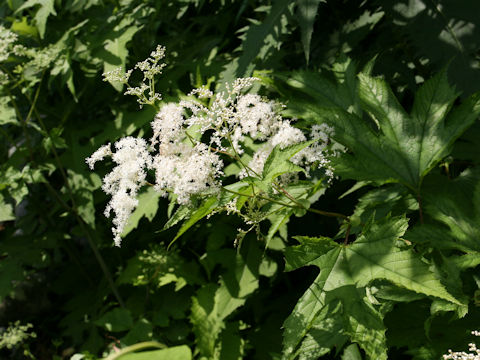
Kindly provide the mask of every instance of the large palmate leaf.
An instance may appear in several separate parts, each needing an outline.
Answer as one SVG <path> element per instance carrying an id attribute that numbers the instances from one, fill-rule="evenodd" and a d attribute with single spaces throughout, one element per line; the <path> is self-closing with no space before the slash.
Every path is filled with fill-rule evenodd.
<path id="1" fill-rule="evenodd" d="M 351 74 L 345 70 L 343 79 L 338 79 L 336 83 L 320 74 L 297 73 L 285 82 L 302 93 L 293 96 L 291 103 L 296 115 L 312 121 L 329 123 L 335 130 L 333 138 L 351 150 L 332 160 L 337 174 L 357 180 L 383 182 L 399 182 L 411 189 L 414 193 L 418 193 L 424 176 L 444 157 L 448 154 L 453 143 L 476 119 L 480 113 L 480 93 L 475 93 L 458 106 L 452 106 L 458 95 L 448 83 L 445 70 L 426 82 L 416 93 L 412 110 L 409 115 L 400 104 L 390 88 L 383 79 L 371 76 L 364 72 L 359 74 L 357 80 L 353 80 Z M 361 108 L 369 114 L 373 122 L 365 119 L 357 108 L 357 99 L 353 96 L 346 96 L 353 91 L 358 94 L 358 101 Z M 311 99 L 305 100 L 305 93 Z"/>
<path id="2" fill-rule="evenodd" d="M 364 196 L 360 197 L 353 213 L 350 217 L 351 221 L 354 225 L 365 223 L 373 216 L 377 219 L 381 219 L 389 214 L 394 215 L 400 215 L 407 211 L 418 210 L 418 202 L 409 194 L 405 188 L 398 184 L 393 184 L 388 186 L 374 189 L 368 192 Z"/>
<path id="3" fill-rule="evenodd" d="M 342 57 L 333 67 L 334 76 L 330 77 L 326 74 L 322 72 L 298 71 L 292 73 L 280 74 L 274 76 L 284 82 L 289 87 L 280 89 L 289 100 L 287 112 L 292 112 L 292 116 L 300 116 L 314 122 L 318 117 L 318 113 L 319 109 L 337 107 L 350 111 L 355 111 L 359 114 L 358 86 L 358 82 L 356 78 L 357 67 L 355 63 L 346 57 Z"/>
<path id="4" fill-rule="evenodd" d="M 450 180 L 445 177 L 436 176 L 426 181 L 423 196 L 425 207 L 425 213 L 435 221 L 415 226 L 408 234 L 408 239 L 417 243 L 427 244 L 437 249 L 461 251 L 465 255 L 457 256 L 452 254 L 449 258 L 462 268 L 474 267 L 480 264 L 480 174 L 479 168 L 472 168 L 465 171 L 454 180 Z"/>
<path id="5" fill-rule="evenodd" d="M 385 279 L 400 287 L 428 296 L 440 298 L 453 303 L 460 303 L 444 287 L 420 256 L 411 249 L 399 244 L 399 239 L 407 229 L 407 220 L 402 217 L 384 219 L 378 223 L 374 223 L 366 227 L 362 235 L 351 245 L 339 244 L 328 238 L 298 238 L 301 244 L 286 250 L 287 271 L 312 264 L 320 268 L 320 274 L 298 302 L 290 316 L 285 320 L 284 351 L 285 359 L 294 359 L 301 353 L 301 358 L 314 359 L 325 353 L 334 346 L 340 347 L 347 341 L 347 334 L 352 341 L 360 345 L 371 359 L 386 359 L 385 328 L 383 324 L 381 311 L 372 304 L 367 295 L 367 287 L 374 279 Z"/>
<path id="6" fill-rule="evenodd" d="M 401 106 L 384 80 L 363 74 L 359 75 L 359 93 L 363 109 L 367 111 L 375 122 L 375 126 L 366 122 L 358 116 L 339 110 L 327 111 L 332 116 L 327 120 L 335 127 L 337 140 L 347 146 L 353 153 L 344 154 L 335 162 L 337 173 L 347 177 L 359 180 L 371 180 L 383 182 L 399 182 L 418 193 L 423 177 L 448 153 L 453 142 L 459 136 L 473 123 L 480 113 L 480 93 L 476 93 L 459 106 L 451 110 L 456 94 L 448 84 L 445 70 L 425 83 L 416 94 L 412 111 L 409 115 Z"/>

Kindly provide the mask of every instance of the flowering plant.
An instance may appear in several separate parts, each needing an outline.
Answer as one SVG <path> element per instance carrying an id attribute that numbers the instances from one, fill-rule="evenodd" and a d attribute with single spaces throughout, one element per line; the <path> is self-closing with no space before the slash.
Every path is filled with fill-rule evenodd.
<path id="1" fill-rule="evenodd" d="M 308 352 L 311 323 L 315 323 L 325 331 L 321 342 L 357 340 L 370 358 L 386 359 L 386 342 L 381 310 L 382 292 L 369 284 L 384 279 L 409 291 L 435 297 L 458 308 L 458 312 L 465 311 L 465 303 L 453 296 L 403 237 L 408 227 L 406 217 L 388 214 L 375 222 L 375 211 L 366 219 L 361 207 L 350 217 L 341 214 L 323 211 L 310 207 L 331 182 L 335 172 L 346 177 L 381 185 L 396 182 L 417 198 L 420 223 L 424 222 L 421 192 L 422 179 L 446 153 L 448 144 L 475 120 L 476 113 L 462 119 L 454 113 L 446 126 L 441 126 L 451 106 L 432 114 L 417 104 L 409 115 L 399 106 L 385 81 L 370 75 L 368 67 L 356 78 L 340 79 L 336 85 L 324 84 L 332 93 L 329 98 L 309 90 L 317 86 L 299 74 L 285 81 L 303 89 L 317 102 L 305 103 L 297 93 L 293 110 L 310 122 L 304 131 L 282 115 L 284 106 L 252 91 L 259 78 L 238 78 L 219 93 L 205 87 L 196 88 L 178 102 L 160 103 L 161 97 L 155 90 L 155 78 L 165 66 L 158 62 L 164 57 L 165 49 L 159 46 L 148 59 L 135 65 L 143 72 L 143 83 L 133 88 L 128 83 L 132 70 L 124 73 L 119 69 L 104 75 L 107 81 L 119 81 L 127 86 L 126 94 L 138 96 L 140 105 L 153 105 L 159 110 L 151 123 L 153 133 L 149 141 L 129 136 L 116 142 L 112 152 L 111 143 L 103 146 L 85 160 L 92 169 L 97 161 L 109 155 L 117 166 L 103 178 L 103 191 L 112 196 L 104 215 L 115 214 L 113 232 L 115 244 L 120 247 L 122 233 L 138 202 L 136 198 L 142 186 L 149 185 L 179 207 L 163 228 L 184 222 L 172 242 L 203 217 L 224 211 L 239 216 L 248 227 L 238 229 L 234 244 L 239 246 L 247 233 L 255 229 L 257 239 L 269 240 L 292 214 L 302 215 L 307 211 L 340 218 L 344 225 L 338 233 L 344 236 L 343 244 L 328 238 L 295 237 L 300 244 L 285 249 L 286 271 L 307 265 L 320 267 L 319 276 L 301 298 L 284 323 L 283 357 L 291 359 Z M 425 83 L 417 95 L 416 104 L 435 102 L 435 94 L 428 89 L 438 83 L 450 103 L 456 95 L 446 82 L 444 72 Z M 360 96 L 352 96 L 349 103 L 340 97 L 353 86 Z M 271 225 L 266 235 L 262 233 L 260 223 L 268 219 Z M 316 350 L 312 356 L 318 357 L 329 351 L 332 345 Z M 352 310 L 346 321 L 339 305 Z M 338 151 L 336 141 L 348 147 L 349 152 Z M 399 138 L 410 139 L 409 147 L 399 142 Z M 475 105 L 478 100 L 474 97 L 465 107 Z M 215 353 L 215 348 L 204 348 L 205 353 Z M 352 244 L 349 237 L 351 233 L 358 236 Z M 369 123 L 362 111 L 371 116 L 373 121 Z M 336 327 L 352 331 L 336 333 Z M 388 111 L 396 113 L 395 121 L 388 115 Z M 327 82 L 321 76 L 316 82 Z"/>
<path id="2" fill-rule="evenodd" d="M 467 330 L 477 328 L 480 311 L 480 226 L 480 154 L 478 150 L 480 105 L 478 61 L 478 27 L 471 15 L 480 13 L 478 1 L 449 6 L 446 1 L 377 2 L 265 1 L 97 1 L 9 0 L 0 3 L 0 154 L 0 323 L 13 325 L 0 327 L 0 358 L 97 358 L 234 359 L 373 359 L 404 358 L 427 359 L 479 357 Z M 451 67 L 441 68 L 452 57 Z"/>
<path id="3" fill-rule="evenodd" d="M 247 91 L 260 79 L 251 77 L 238 79 L 232 84 L 226 84 L 226 91 L 216 93 L 204 87 L 192 90 L 184 100 L 174 103 L 160 104 L 160 109 L 151 123 L 153 134 L 149 142 L 141 138 L 126 137 L 115 142 L 113 152 L 110 144 L 104 145 L 85 160 L 92 170 L 96 162 L 110 156 L 116 166 L 103 180 L 103 190 L 112 197 L 104 211 L 107 218 L 112 210 L 115 214 L 112 228 L 115 244 L 120 247 L 122 233 L 132 212 L 138 204 L 137 196 L 141 187 L 148 184 L 163 196 L 168 196 L 179 205 L 191 207 L 193 198 L 213 197 L 217 199 L 210 212 L 226 211 L 235 213 L 242 217 L 251 230 L 270 215 L 287 207 L 308 210 L 310 203 L 307 199 L 320 190 L 319 182 L 325 187 L 333 178 L 333 171 L 327 156 L 332 153 L 330 139 L 333 129 L 325 124 L 312 125 L 309 135 L 292 125 L 291 121 L 280 116 L 283 105 Z M 156 106 L 162 96 L 155 92 L 155 76 L 161 74 L 164 64 L 158 64 L 165 55 L 165 48 L 158 46 L 145 61 L 140 62 L 134 67 L 143 71 L 143 83 L 137 87 L 129 87 L 128 82 L 133 69 L 123 74 L 121 68 L 105 74 L 105 80 L 120 82 L 128 86 L 125 95 L 136 95 L 141 106 L 145 104 Z M 313 169 L 322 171 L 322 176 L 307 186 L 303 185 L 303 192 L 295 197 L 284 188 L 300 182 L 299 173 L 303 172 L 308 179 Z M 265 211 L 265 205 L 270 201 L 282 206 Z M 153 171 L 153 184 L 147 181 L 147 171 Z M 244 236 L 247 232 L 240 230 L 239 235 Z M 230 180 L 230 175 L 238 181 Z"/>

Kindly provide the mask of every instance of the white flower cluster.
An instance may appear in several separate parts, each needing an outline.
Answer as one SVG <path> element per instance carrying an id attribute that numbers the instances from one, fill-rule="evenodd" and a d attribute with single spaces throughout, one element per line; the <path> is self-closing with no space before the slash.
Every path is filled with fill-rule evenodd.
<path id="1" fill-rule="evenodd" d="M 242 163 L 244 169 L 237 175 L 241 178 L 248 176 L 260 176 L 265 162 L 269 155 L 276 146 L 282 148 L 308 140 L 300 129 L 293 127 L 289 121 L 282 118 L 278 110 L 283 106 L 258 95 L 245 93 L 257 79 L 253 78 L 240 78 L 230 85 L 226 84 L 226 91 L 215 94 L 207 88 L 194 89 L 187 100 L 163 105 L 151 123 L 153 135 L 148 144 L 145 140 L 128 137 L 115 143 L 116 152 L 112 152 L 110 144 L 101 147 L 85 161 L 93 169 L 95 163 L 109 156 L 117 165 L 103 180 L 103 190 L 112 197 L 104 213 L 108 217 L 111 211 L 115 213 L 113 233 L 116 245 L 120 245 L 121 235 L 130 215 L 138 204 L 136 197 L 139 188 L 146 183 L 146 173 L 149 169 L 155 177 L 154 189 L 164 195 L 173 194 L 178 204 L 189 204 L 192 196 L 218 193 L 221 187 L 221 179 L 224 165 L 220 155 Z M 308 169 L 314 162 L 324 167 L 328 175 L 331 170 L 324 155 L 331 129 L 325 125 L 313 126 L 310 138 L 317 141 L 297 154 L 291 161 Z M 138 63 L 136 67 L 144 72 L 144 81 L 148 81 L 149 85 L 143 84 L 138 88 L 128 88 L 126 94 L 137 95 L 143 104 L 161 98 L 155 94 L 151 94 L 155 99 L 145 97 L 144 92 L 148 89 L 153 92 L 153 77 L 161 72 L 164 65 L 158 65 L 159 60 L 164 57 L 165 49 L 159 45 L 146 61 Z M 240 157 L 246 150 L 245 143 L 247 138 L 262 145 L 248 164 L 241 162 Z M 131 69 L 125 75 L 120 69 L 103 75 L 110 81 L 120 81 L 128 85 Z"/>
<path id="2" fill-rule="evenodd" d="M 155 92 L 155 84 L 154 77 L 161 74 L 165 65 L 164 63 L 159 63 L 165 56 L 165 47 L 158 45 L 155 51 L 151 52 L 150 57 L 143 61 L 136 64 L 134 69 L 139 69 L 143 74 L 143 81 L 138 87 L 131 87 L 128 82 L 133 70 L 133 69 L 124 72 L 122 68 L 118 68 L 103 74 L 104 78 L 103 81 L 115 82 L 119 82 L 127 86 L 127 89 L 124 95 L 132 95 L 138 97 L 137 101 L 138 101 L 141 107 L 146 104 L 152 105 L 156 102 L 161 100 L 161 95 Z"/>
<path id="3" fill-rule="evenodd" d="M 57 61 L 61 55 L 62 50 L 59 45 L 49 45 L 43 48 L 28 48 L 20 44 L 15 44 L 19 37 L 13 32 L 0 25 L 0 63 L 6 61 L 11 56 L 26 58 L 29 60 L 24 60 L 21 64 L 16 66 L 15 72 L 27 69 L 29 76 L 29 81 L 31 81 L 33 72 L 39 72 L 44 69 L 48 68 Z M 8 75 L 2 71 L 0 71 L 0 85 L 4 85 L 8 83 L 9 79 Z"/>
<path id="4" fill-rule="evenodd" d="M 145 140 L 131 137 L 127 137 L 115 142 L 116 153 L 112 153 L 110 144 L 100 147 L 96 152 L 86 159 L 87 164 L 93 170 L 95 162 L 102 160 L 108 155 L 117 165 L 111 172 L 104 177 L 102 189 L 112 197 L 107 206 L 104 213 L 107 218 L 112 210 L 115 214 L 113 224 L 116 226 L 112 228 L 115 245 L 120 246 L 121 242 L 121 235 L 127 223 L 129 217 L 138 204 L 136 197 L 140 187 L 145 184 L 146 174 L 145 169 L 151 168 L 152 164 L 152 159 L 147 149 L 147 144 Z"/>
<path id="5" fill-rule="evenodd" d="M 252 159 L 248 165 L 251 170 L 256 174 L 261 174 L 265 163 L 270 154 L 277 145 L 281 149 L 291 146 L 308 140 L 301 130 L 292 126 L 288 120 L 280 120 L 273 129 L 273 134 L 259 150 L 255 152 Z M 290 161 L 297 165 L 305 167 L 307 173 L 307 177 L 311 165 L 315 163 L 320 167 L 324 168 L 327 177 L 330 182 L 333 178 L 333 169 L 325 156 L 325 152 L 328 142 L 329 136 L 333 135 L 333 129 L 324 123 L 320 125 L 313 125 L 311 131 L 310 138 L 317 141 L 308 147 L 302 150 L 291 158 Z M 241 178 L 252 175 L 244 168 L 239 175 Z"/>
<path id="6" fill-rule="evenodd" d="M 5 26 L 0 25 L 0 62 L 7 60 L 11 53 L 11 45 L 15 42 L 16 42 L 18 37 L 16 34 L 9 30 L 4 27 Z"/>
<path id="7" fill-rule="evenodd" d="M 0 349 L 12 349 L 19 346 L 22 343 L 28 341 L 29 338 L 35 338 L 38 336 L 31 330 L 33 327 L 33 325 L 29 323 L 25 325 L 21 325 L 20 321 L 16 321 L 15 323 L 10 323 L 9 326 L 0 333 Z"/>
<path id="8" fill-rule="evenodd" d="M 247 136 L 255 141 L 261 141 L 265 144 L 256 152 L 246 168 L 239 173 L 240 179 L 249 176 L 259 176 L 262 172 L 265 162 L 272 151 L 277 146 L 283 149 L 288 146 L 304 142 L 307 138 L 300 129 L 293 127 L 289 120 L 283 119 L 278 111 L 283 105 L 267 100 L 256 94 L 242 94 L 243 90 L 252 86 L 256 78 L 242 78 L 236 80 L 231 87 L 227 85 L 227 93 L 214 94 L 206 89 L 196 89 L 189 95 L 197 95 L 199 99 L 211 99 L 211 107 L 206 107 L 198 100 L 180 102 L 181 106 L 191 111 L 192 115 L 186 122 L 189 126 L 196 125 L 200 127 L 200 131 L 203 135 L 207 130 L 211 130 L 210 145 L 214 145 L 220 151 L 229 152 L 233 156 L 245 153 L 242 144 Z M 317 141 L 294 156 L 291 161 L 298 165 L 305 166 L 308 172 L 311 164 L 316 163 L 324 168 L 327 175 L 331 180 L 333 172 L 325 155 L 325 150 L 330 136 L 334 130 L 325 124 L 312 126 L 311 138 Z"/>
<path id="9" fill-rule="evenodd" d="M 478 349 L 474 343 L 470 343 L 469 346 L 469 353 L 463 352 L 453 352 L 452 350 L 448 350 L 448 354 L 444 355 L 443 354 L 443 359 L 446 360 L 480 360 L 480 349 Z M 480 336 L 480 331 L 472 331 L 472 334 L 476 336 Z"/>
<path id="10" fill-rule="evenodd" d="M 31 49 L 16 47 L 14 49 L 19 56 L 31 57 L 32 59 L 25 66 L 36 68 L 38 70 L 49 68 L 53 64 L 58 65 L 57 60 L 58 61 L 62 51 L 61 47 L 55 44 L 41 49 Z"/>

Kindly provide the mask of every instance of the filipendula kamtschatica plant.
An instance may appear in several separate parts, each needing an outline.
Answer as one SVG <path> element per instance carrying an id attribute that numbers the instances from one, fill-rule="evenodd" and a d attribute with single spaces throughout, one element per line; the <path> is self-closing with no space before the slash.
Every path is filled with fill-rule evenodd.
<path id="1" fill-rule="evenodd" d="M 469 352 L 461 352 L 449 350 L 447 354 L 443 355 L 443 359 L 446 360 L 480 360 L 480 349 L 478 349 L 475 343 L 470 343 L 469 346 Z M 472 335 L 479 336 L 480 336 L 480 331 L 472 331 Z"/>
<path id="2" fill-rule="evenodd" d="M 120 69 L 104 74 L 104 80 L 122 82 L 127 88 L 125 94 L 137 96 L 140 105 L 151 105 L 160 109 L 151 123 L 153 135 L 150 139 L 127 137 L 101 147 L 85 160 L 92 170 L 97 161 L 110 157 L 116 165 L 104 178 L 102 188 L 111 198 L 105 210 L 105 217 L 114 214 L 112 229 L 115 245 L 120 246 L 122 233 L 130 216 L 138 204 L 137 195 L 143 186 L 150 185 L 163 196 L 168 196 L 184 209 L 188 207 L 191 214 L 201 199 L 213 199 L 206 214 L 224 211 L 237 214 L 250 227 L 246 230 L 239 228 L 239 238 L 254 228 L 259 234 L 259 223 L 277 212 L 306 210 L 317 197 L 318 190 L 328 185 L 334 174 L 326 156 L 332 152 L 329 137 L 333 129 L 324 124 L 314 124 L 306 133 L 281 116 L 284 105 L 249 92 L 257 79 L 252 77 L 236 79 L 232 84 L 226 84 L 226 90 L 215 93 L 207 88 L 194 89 L 182 100 L 176 103 L 161 103 L 161 94 L 155 93 L 155 77 L 160 75 L 165 65 L 159 62 L 165 57 L 165 48 L 159 45 L 146 61 L 138 62 L 134 68 L 143 72 L 143 81 L 138 87 L 129 86 L 129 79 L 133 69 L 125 72 Z M 154 174 L 154 179 L 148 179 L 150 173 Z"/>

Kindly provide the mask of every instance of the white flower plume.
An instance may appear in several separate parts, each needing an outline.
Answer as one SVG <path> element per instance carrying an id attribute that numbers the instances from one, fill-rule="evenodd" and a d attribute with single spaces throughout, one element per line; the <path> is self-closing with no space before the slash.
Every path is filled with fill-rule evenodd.
<path id="1" fill-rule="evenodd" d="M 332 129 L 325 125 L 314 125 L 308 137 L 279 114 L 283 105 L 267 99 L 257 94 L 247 93 L 257 78 L 239 78 L 232 85 L 226 84 L 226 91 L 215 93 L 205 87 L 192 90 L 187 99 L 176 103 L 168 103 L 163 105 L 151 123 L 153 134 L 148 144 L 144 139 L 129 137 L 116 141 L 114 153 L 110 144 L 102 146 L 85 161 L 92 170 L 96 162 L 110 156 L 116 166 L 104 177 L 102 188 L 111 198 L 105 210 L 107 218 L 114 211 L 112 232 L 117 246 L 121 244 L 121 235 L 131 214 L 138 205 L 136 197 L 139 189 L 145 184 L 148 169 L 154 177 L 154 189 L 162 195 L 174 194 L 178 204 L 189 204 L 193 196 L 203 196 L 219 193 L 222 183 L 224 159 L 235 160 L 248 149 L 247 143 L 261 145 L 253 155 L 252 160 L 236 175 L 241 178 L 248 176 L 259 176 L 268 157 L 275 147 L 283 148 L 312 139 L 317 141 L 296 154 L 290 161 L 307 169 L 314 163 L 323 168 L 328 176 L 334 176 L 325 153 Z M 144 80 L 161 73 L 164 65 L 158 63 L 165 55 L 165 48 L 159 46 L 148 59 L 135 65 L 144 73 Z M 142 104 L 152 104 L 154 100 L 145 98 L 145 93 L 150 87 L 143 83 L 139 88 L 127 88 L 127 93 L 136 95 Z M 120 81 L 128 85 L 131 69 L 124 74 L 120 69 L 104 75 L 106 79 Z M 286 173 L 282 181 L 291 181 L 296 177 Z"/>

